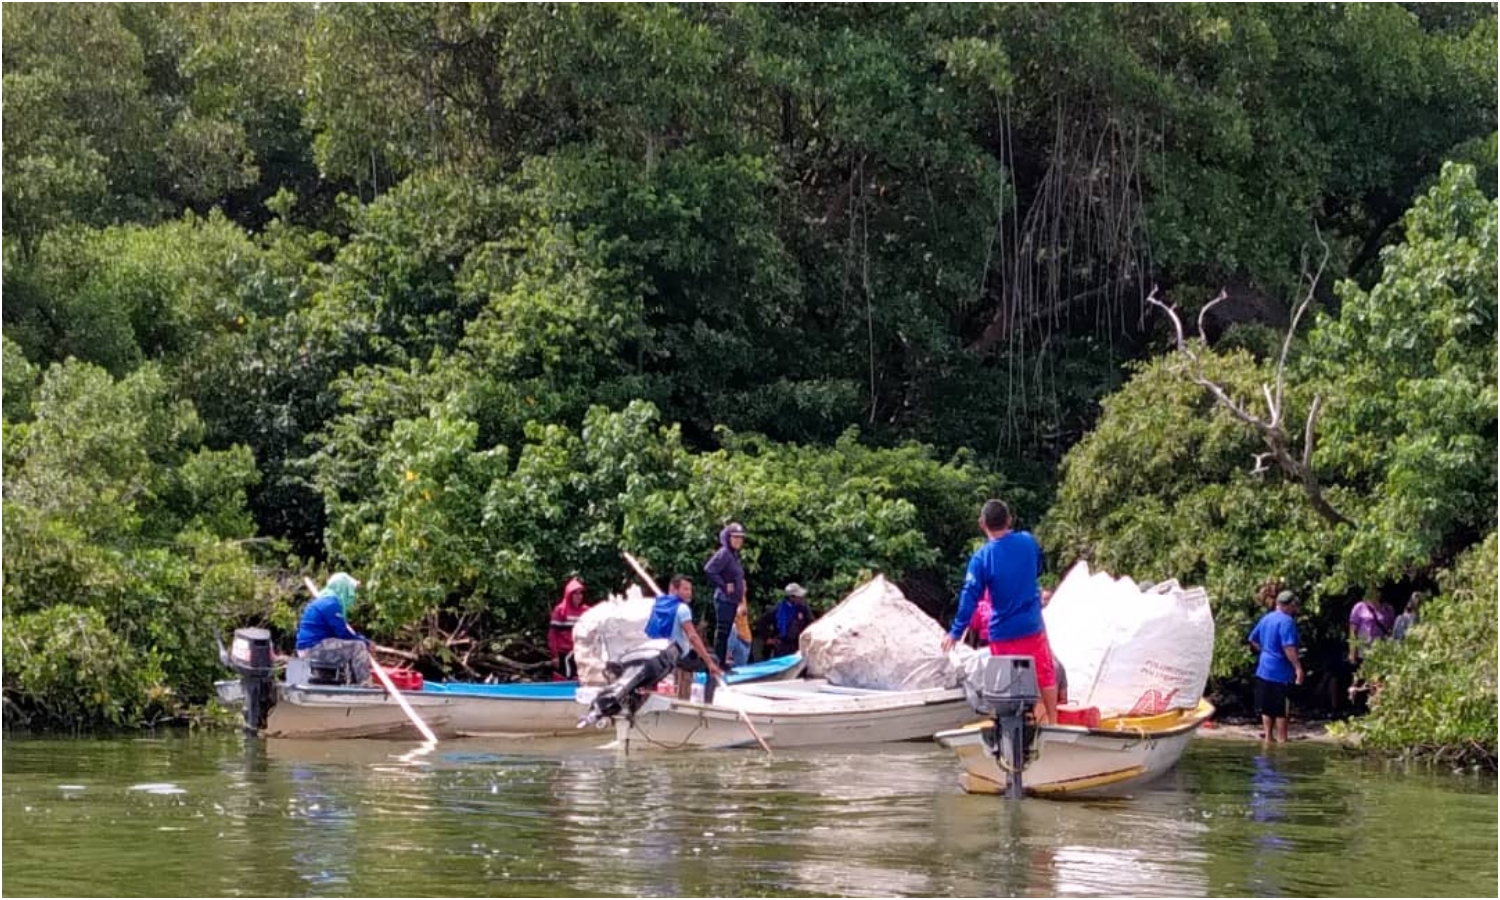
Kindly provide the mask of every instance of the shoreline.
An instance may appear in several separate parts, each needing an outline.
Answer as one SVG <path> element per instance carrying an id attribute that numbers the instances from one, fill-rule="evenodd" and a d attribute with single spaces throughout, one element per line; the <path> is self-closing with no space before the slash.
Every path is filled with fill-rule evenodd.
<path id="1" fill-rule="evenodd" d="M 1260 722 L 1210 720 L 1198 729 L 1196 737 L 1207 739 L 1261 742 Z M 1288 743 L 1310 743 L 1353 747 L 1354 743 L 1346 738 L 1330 733 L 1328 722 L 1313 722 L 1292 720 L 1288 725 Z"/>

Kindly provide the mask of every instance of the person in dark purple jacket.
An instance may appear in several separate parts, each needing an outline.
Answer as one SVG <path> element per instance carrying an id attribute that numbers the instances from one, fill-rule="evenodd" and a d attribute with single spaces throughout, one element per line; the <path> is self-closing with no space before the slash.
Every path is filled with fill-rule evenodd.
<path id="1" fill-rule="evenodd" d="M 739 604 L 746 595 L 745 575 L 740 557 L 746 534 L 744 527 L 739 522 L 732 522 L 720 532 L 720 547 L 705 565 L 704 570 L 714 590 L 715 622 L 713 644 L 714 655 L 722 667 L 729 669 L 727 654 L 729 637 Z"/>

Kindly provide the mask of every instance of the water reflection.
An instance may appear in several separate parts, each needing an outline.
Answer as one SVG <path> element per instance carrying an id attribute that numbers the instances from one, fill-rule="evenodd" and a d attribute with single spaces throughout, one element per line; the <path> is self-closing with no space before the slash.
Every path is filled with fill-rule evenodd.
<path id="1" fill-rule="evenodd" d="M 1129 799 L 1105 802 L 1008 801 L 960 793 L 951 756 L 927 744 L 777 753 L 617 754 L 586 743 L 452 742 L 414 754 L 409 743 L 182 740 L 155 743 L 7 741 L 4 758 L 4 887 L 12 894 L 355 895 L 934 895 L 938 896 L 1261 895 L 1489 893 L 1495 881 L 1494 785 L 1369 770 L 1323 749 L 1194 744 L 1178 772 Z M 1400 861 L 1388 849 L 1416 836 L 1430 853 Z M 128 788 L 155 784 L 182 790 L 169 796 Z"/>
<path id="2" fill-rule="evenodd" d="M 1250 866 L 1249 885 L 1254 893 L 1261 896 L 1280 896 L 1283 892 L 1281 873 L 1286 865 L 1286 852 L 1292 844 L 1282 833 L 1287 820 L 1286 803 L 1290 779 L 1278 771 L 1273 760 L 1262 752 L 1253 758 L 1254 771 L 1251 782 L 1249 805 L 1251 818 L 1258 826 L 1253 839 L 1254 852 Z"/>
<path id="3" fill-rule="evenodd" d="M 1147 789 L 1131 800 L 1054 802 L 1030 799 L 1017 803 L 994 797 L 948 796 L 933 805 L 935 833 L 958 858 L 968 861 L 942 891 L 965 896 L 1205 895 L 1208 888 L 1206 837 L 1209 830 L 1203 823 L 1175 818 L 1172 795 Z"/>

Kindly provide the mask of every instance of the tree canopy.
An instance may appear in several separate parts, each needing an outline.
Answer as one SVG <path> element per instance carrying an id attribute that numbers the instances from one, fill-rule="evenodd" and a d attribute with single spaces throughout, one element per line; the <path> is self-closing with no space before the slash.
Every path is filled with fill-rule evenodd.
<path id="1" fill-rule="evenodd" d="M 1042 533 L 1056 565 L 1082 552 L 1124 568 L 1205 581 L 1236 628 L 1255 580 L 1277 572 L 1312 588 L 1329 629 L 1353 591 L 1431 582 L 1494 528 L 1494 254 L 1496 15 L 1492 5 L 614 5 L 428 4 L 26 4 L 6 9 L 3 32 L 5 530 L 25 548 L 6 557 L 5 632 L 41 661 L 76 652 L 63 631 L 120 643 L 150 676 L 104 693 L 125 705 L 59 698 L 42 662 L 6 670 L 6 696 L 47 711 L 127 720 L 148 710 L 147 681 L 199 699 L 206 687 L 201 634 L 174 644 L 142 625 L 179 607 L 211 631 L 239 616 L 289 625 L 300 575 L 345 566 L 368 575 L 368 621 L 383 639 L 412 641 L 457 625 L 522 650 L 569 572 L 614 587 L 622 547 L 663 568 L 697 569 L 724 519 L 753 522 L 752 584 L 798 580 L 834 594 L 861 571 L 882 568 L 942 613 L 972 540 L 973 504 L 1002 491 Z M 1327 252 L 1326 272 L 1286 374 L 1289 415 L 1323 404 L 1312 465 L 1352 525 L 1331 528 L 1284 477 L 1249 473 L 1257 441 L 1181 377 L 1148 294 L 1156 286 L 1191 315 L 1224 289 L 1205 322 L 1210 373 L 1253 402 L 1303 284 L 1304 260 Z M 1217 660 L 1226 677 L 1244 660 L 1227 642 Z"/>

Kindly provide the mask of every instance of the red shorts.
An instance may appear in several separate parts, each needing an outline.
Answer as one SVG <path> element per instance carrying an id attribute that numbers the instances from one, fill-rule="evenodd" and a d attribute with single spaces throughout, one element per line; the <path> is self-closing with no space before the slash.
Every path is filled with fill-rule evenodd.
<path id="1" fill-rule="evenodd" d="M 1031 656 L 1034 662 L 1039 688 L 1051 688 L 1057 685 L 1056 672 L 1046 633 L 1044 631 L 1020 638 L 990 642 L 990 651 L 992 655 L 1010 655 Z"/>

